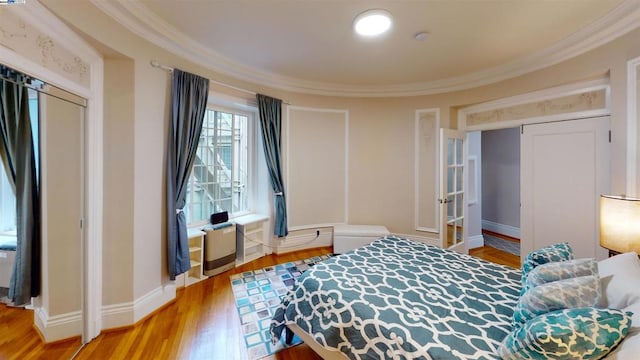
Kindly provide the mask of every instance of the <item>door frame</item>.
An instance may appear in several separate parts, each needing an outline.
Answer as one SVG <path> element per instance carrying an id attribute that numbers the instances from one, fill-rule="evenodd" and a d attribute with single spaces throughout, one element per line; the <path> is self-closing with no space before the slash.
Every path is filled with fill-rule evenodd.
<path id="1" fill-rule="evenodd" d="M 83 255 L 83 286 L 85 291 L 83 295 L 83 321 L 82 342 L 87 343 L 100 334 L 102 327 L 102 276 L 103 178 L 103 74 L 104 61 L 100 53 L 37 1 L 32 1 L 22 5 L 2 8 L 24 21 L 27 26 L 24 30 L 34 37 L 39 33 L 47 34 L 55 43 L 65 44 L 64 48 L 87 64 L 86 75 L 88 79 L 87 84 L 82 84 L 62 75 L 64 71 L 53 66 L 45 67 L 42 62 L 26 53 L 26 50 L 20 53 L 0 45 L 0 62 L 19 71 L 23 72 L 81 97 L 87 100 L 86 122 L 84 138 L 85 151 L 84 168 L 85 183 L 84 196 L 86 206 L 85 232 Z M 28 42 L 21 40 L 26 44 L 32 44 L 30 51 L 40 52 L 36 42 Z"/>
<path id="2" fill-rule="evenodd" d="M 610 87 L 608 78 L 604 78 L 555 87 L 478 104 L 463 108 L 458 111 L 458 127 L 461 131 L 470 132 L 502 129 L 519 127 L 523 125 L 601 117 L 611 115 Z M 548 113 L 548 110 L 555 105 L 563 105 L 564 112 Z M 589 107 L 572 106 L 584 101 L 593 106 Z M 603 97 L 599 103 L 591 102 L 594 96 Z M 525 113 L 530 115 L 518 117 L 519 113 Z M 469 204 L 465 199 L 465 207 Z"/>

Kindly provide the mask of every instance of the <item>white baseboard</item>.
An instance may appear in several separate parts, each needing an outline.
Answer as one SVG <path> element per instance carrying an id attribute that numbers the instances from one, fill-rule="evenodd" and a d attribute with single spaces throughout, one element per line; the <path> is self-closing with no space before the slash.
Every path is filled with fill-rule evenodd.
<path id="1" fill-rule="evenodd" d="M 133 302 L 129 302 L 103 306 L 102 309 L 102 328 L 107 329 L 116 328 L 133 325 L 151 313 L 167 303 L 175 299 L 176 295 L 176 283 L 171 283 L 157 288 L 137 299 Z"/>
<path id="2" fill-rule="evenodd" d="M 176 295 L 176 285 L 172 283 L 168 284 L 157 288 L 137 299 L 134 304 L 134 322 L 137 322 L 162 306 L 175 299 Z"/>
<path id="3" fill-rule="evenodd" d="M 482 234 L 468 237 L 467 244 L 467 249 L 479 248 L 484 246 L 484 239 Z"/>
<path id="4" fill-rule="evenodd" d="M 303 229 L 291 231 L 287 237 L 283 239 L 276 239 L 276 243 L 277 245 L 274 252 L 277 254 L 282 254 L 295 251 L 312 248 L 333 246 L 333 231 L 326 228 L 317 229 L 321 232 L 319 236 L 315 233 L 316 229 L 315 227 L 311 229 Z"/>
<path id="5" fill-rule="evenodd" d="M 181 288 L 186 287 L 187 279 L 186 273 L 182 273 L 177 275 L 175 280 L 174 282 L 176 286 L 177 289 Z"/>
<path id="6" fill-rule="evenodd" d="M 126 303 L 121 303 L 110 305 L 106 305 L 102 307 L 102 329 L 110 329 L 122 327 L 131 325 L 134 323 L 133 316 L 133 302 Z"/>
<path id="7" fill-rule="evenodd" d="M 482 228 L 493 232 L 501 234 L 520 239 L 520 228 L 508 225 L 502 224 L 497 223 L 486 220 L 482 220 Z"/>
<path id="8" fill-rule="evenodd" d="M 81 311 L 77 311 L 53 316 L 49 316 L 46 310 L 42 307 L 34 308 L 34 323 L 46 343 L 52 342 L 82 335 L 83 324 Z"/>

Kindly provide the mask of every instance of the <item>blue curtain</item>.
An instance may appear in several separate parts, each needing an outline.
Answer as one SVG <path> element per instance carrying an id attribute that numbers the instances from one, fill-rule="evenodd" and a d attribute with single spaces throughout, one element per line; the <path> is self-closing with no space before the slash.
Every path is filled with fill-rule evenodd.
<path id="1" fill-rule="evenodd" d="M 171 98 L 171 118 L 169 126 L 166 162 L 167 160 L 167 187 L 166 191 L 167 207 L 167 260 L 170 279 L 174 280 L 176 275 L 186 272 L 190 269 L 190 262 L 186 219 L 183 209 L 186 203 L 186 194 L 189 177 L 195 158 L 205 113 L 208 96 L 209 80 L 174 68 L 173 72 Z"/>
<path id="2" fill-rule="evenodd" d="M 284 187 L 284 183 L 282 174 L 281 159 L 281 110 L 282 100 L 272 98 L 261 94 L 256 94 L 259 109 L 260 123 L 262 132 L 263 146 L 271 184 L 274 194 L 275 219 L 274 234 L 279 237 L 288 235 L 286 201 Z"/>
<path id="3" fill-rule="evenodd" d="M 36 162 L 29 111 L 28 96 L 28 89 L 20 83 L 29 80 L 26 76 L 1 66 L 2 77 L 0 81 L 0 156 L 9 179 L 15 192 L 16 200 L 17 236 L 17 245 L 14 265 L 11 277 L 8 297 L 13 306 L 22 306 L 30 303 L 31 297 L 38 296 L 40 291 L 41 257 L 40 222 L 40 204 L 38 190 L 38 179 L 36 169 Z M 5 79 L 8 75 L 11 81 Z"/>

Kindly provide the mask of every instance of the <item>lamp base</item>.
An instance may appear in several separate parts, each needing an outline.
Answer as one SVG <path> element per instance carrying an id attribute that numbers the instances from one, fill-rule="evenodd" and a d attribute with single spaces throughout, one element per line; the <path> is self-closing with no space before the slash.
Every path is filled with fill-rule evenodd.
<path id="1" fill-rule="evenodd" d="M 609 253 L 609 257 L 612 257 L 616 255 L 622 254 L 623 253 L 613 250 L 611 250 L 607 249 Z M 638 258 L 640 259 L 640 254 L 638 254 Z"/>
<path id="2" fill-rule="evenodd" d="M 608 250 L 609 254 L 609 257 L 613 257 L 613 256 L 621 254 L 620 252 L 613 250 Z"/>

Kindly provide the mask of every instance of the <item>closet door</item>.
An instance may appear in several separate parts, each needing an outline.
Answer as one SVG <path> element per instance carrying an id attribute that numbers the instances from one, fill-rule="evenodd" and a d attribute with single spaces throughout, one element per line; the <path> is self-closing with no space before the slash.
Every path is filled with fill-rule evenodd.
<path id="1" fill-rule="evenodd" d="M 67 328 L 64 333 L 82 334 L 82 246 L 83 232 L 81 223 L 84 212 L 83 194 L 84 190 L 83 151 L 84 127 L 84 107 L 55 96 L 40 93 L 41 148 L 42 226 L 43 254 L 43 277 L 42 306 L 50 318 L 57 317 L 65 319 Z M 56 332 L 52 330 L 44 334 L 48 340 L 57 336 Z"/>
<path id="2" fill-rule="evenodd" d="M 576 258 L 587 257 L 606 258 L 606 251 L 599 246 L 599 195 L 609 193 L 609 136 L 610 122 L 609 117 L 593 118 L 523 126 L 521 138 L 521 250 L 522 258 L 531 251 L 559 242 L 568 242 L 573 248 Z"/>

